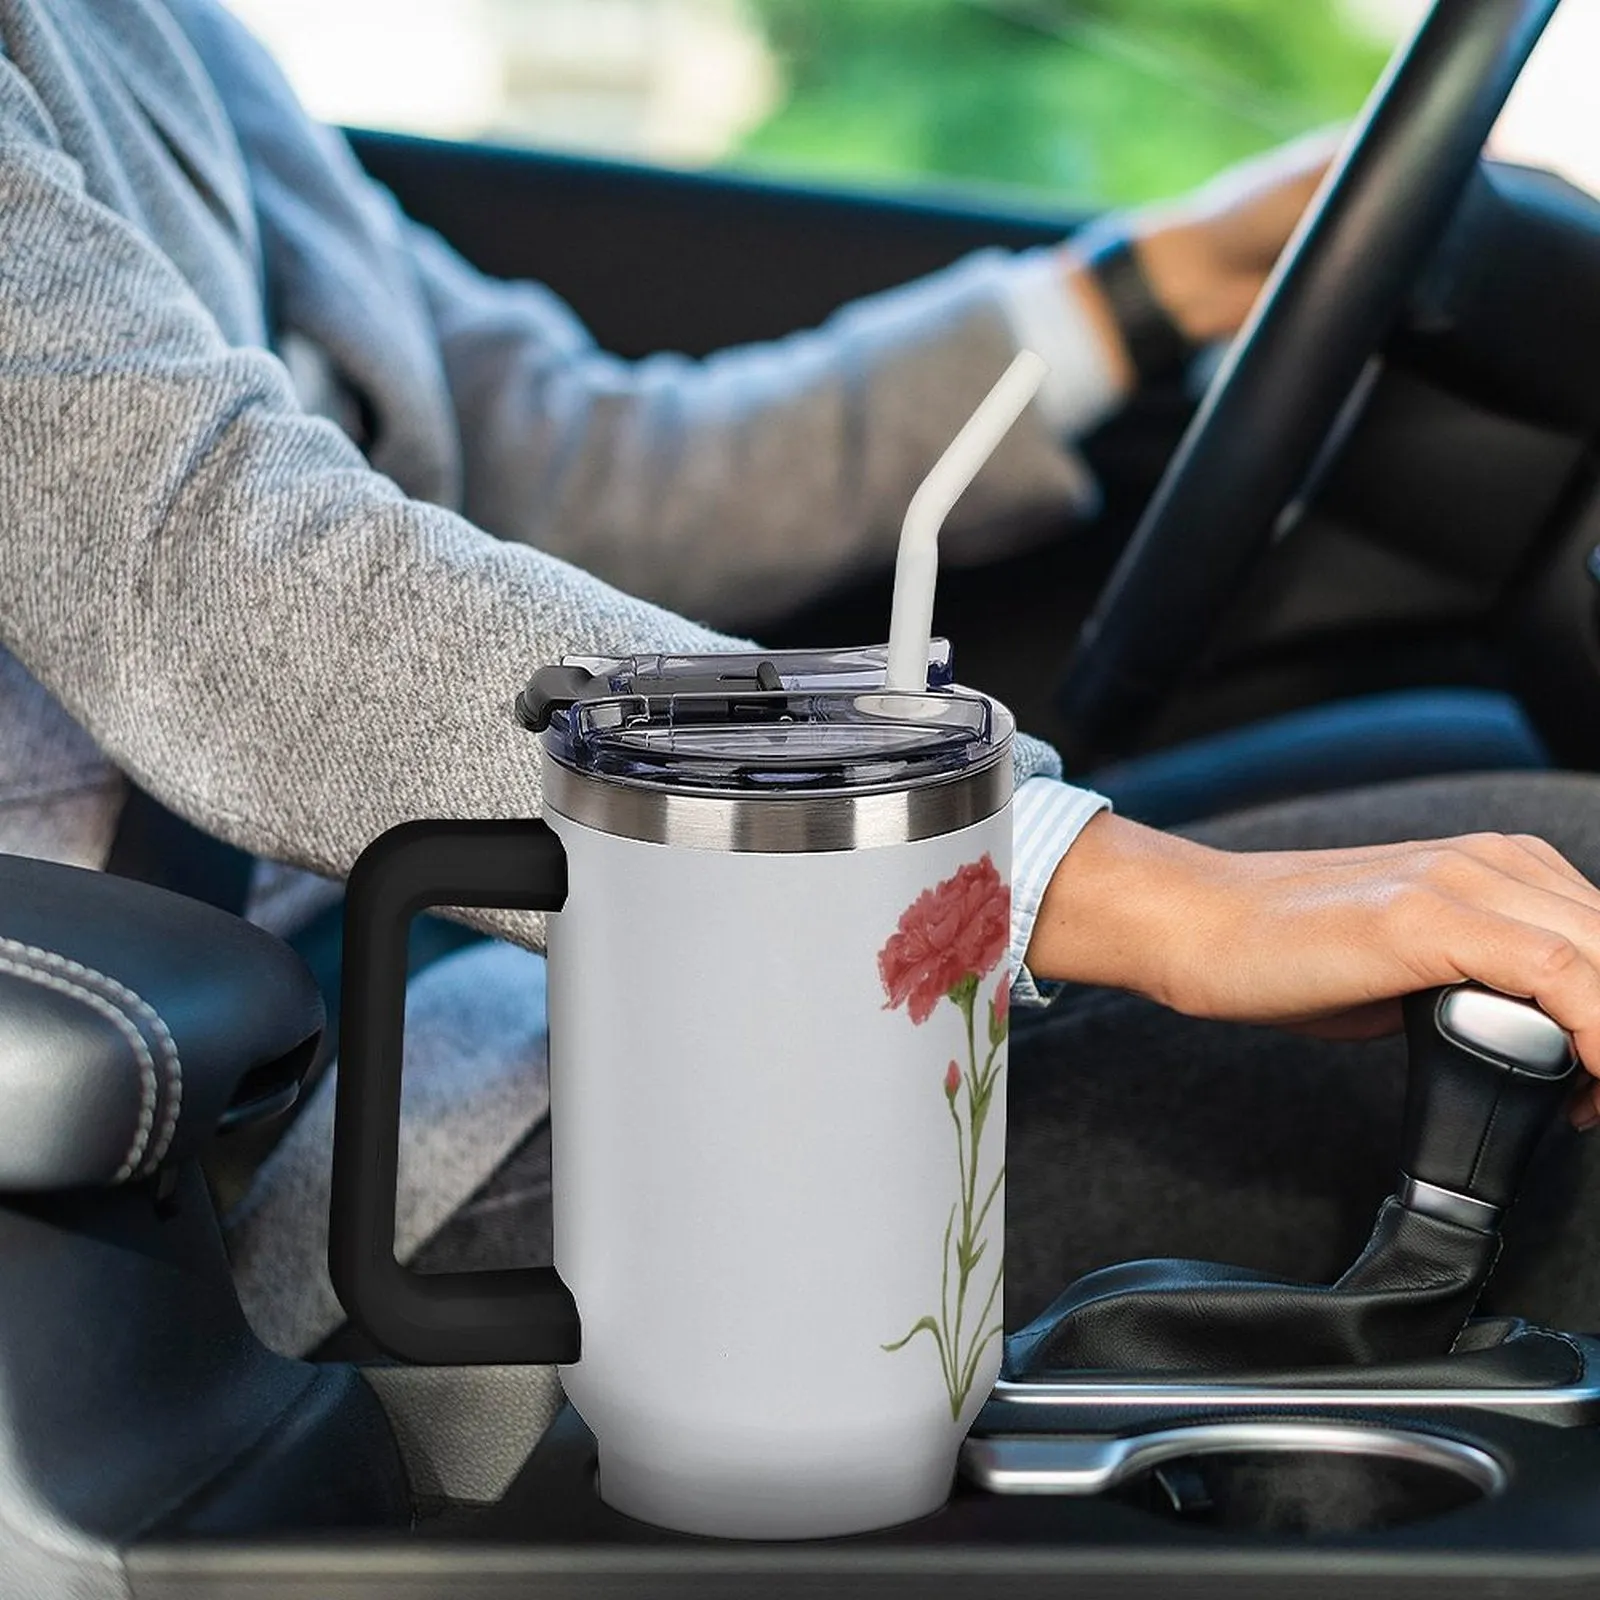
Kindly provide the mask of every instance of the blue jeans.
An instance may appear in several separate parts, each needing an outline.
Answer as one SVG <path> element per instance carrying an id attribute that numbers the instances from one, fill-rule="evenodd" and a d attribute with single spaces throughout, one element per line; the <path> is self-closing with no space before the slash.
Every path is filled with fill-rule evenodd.
<path id="1" fill-rule="evenodd" d="M 1272 801 L 1430 775 L 1547 768 L 1550 755 L 1514 701 L 1505 695 L 1475 689 L 1429 689 L 1377 695 L 1319 706 L 1201 738 L 1097 770 L 1080 780 L 1110 798 L 1119 813 L 1156 827 L 1173 827 Z"/>

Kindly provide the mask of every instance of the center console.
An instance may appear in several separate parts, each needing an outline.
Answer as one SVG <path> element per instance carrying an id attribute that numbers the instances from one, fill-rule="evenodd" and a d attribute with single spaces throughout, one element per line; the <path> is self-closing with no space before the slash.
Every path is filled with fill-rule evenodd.
<path id="1" fill-rule="evenodd" d="M 436 1502 L 412 1529 L 355 1530 L 340 1536 L 148 1544 L 129 1552 L 131 1591 L 140 1600 L 282 1596 L 286 1600 L 637 1596 L 950 1596 L 1281 1596 L 1291 1591 L 1376 1600 L 1449 1591 L 1458 1597 L 1587 1595 L 1600 1583 L 1600 1433 L 1590 1426 L 1600 1389 L 1588 1367 L 1595 1347 L 1578 1340 L 1585 1371 L 1573 1382 L 1552 1382 L 1530 1409 L 1546 1404 L 1548 1417 L 1481 1404 L 1478 1392 L 1278 1393 L 1196 1385 L 1186 1395 L 1132 1394 L 1138 1387 L 1085 1380 L 1071 1393 L 1024 1393 L 1003 1384 L 973 1430 L 951 1500 L 933 1517 L 877 1533 L 802 1543 L 739 1543 L 668 1533 L 613 1512 L 595 1492 L 595 1442 L 573 1410 L 564 1407 L 492 1503 Z M 457 1368 L 446 1383 L 471 1381 Z"/>
<path id="2" fill-rule="evenodd" d="M 1461 988 L 1412 1000 L 1407 1013 L 1413 1068 L 1401 1170 L 1361 1258 L 1333 1285 L 1293 1284 L 1212 1262 L 1129 1263 L 1088 1276 L 1008 1341 L 1004 1373 L 968 1436 L 950 1500 L 922 1520 L 849 1538 L 751 1544 L 670 1533 L 619 1514 L 597 1495 L 595 1443 L 549 1367 L 356 1366 L 293 1361 L 262 1349 L 240 1313 L 196 1157 L 212 1132 L 291 1098 L 322 1019 L 314 988 L 275 940 L 204 908 L 95 875 L 0 857 L 0 933 L 17 952 L 0 984 L 0 1589 L 3 1600 L 301 1600 L 764 1595 L 956 1596 L 1355 1595 L 1550 1596 L 1600 1593 L 1600 1341 L 1507 1318 L 1469 1320 L 1534 1139 L 1568 1097 L 1577 1068 L 1561 1031 L 1526 1004 Z"/>
<path id="3" fill-rule="evenodd" d="M 1333 1285 L 1290 1284 L 1213 1262 L 1133 1262 L 1088 1275 L 1008 1342 L 1004 1374 L 966 1440 L 952 1497 L 934 1516 L 865 1535 L 794 1543 L 717 1541 L 663 1531 L 615 1512 L 598 1497 L 596 1442 L 545 1368 L 364 1370 L 393 1427 L 416 1496 L 413 1525 L 359 1528 L 308 1539 L 149 1542 L 129 1552 L 129 1575 L 138 1600 L 214 1597 L 770 1595 L 1219 1595 L 1418 1595 L 1572 1595 L 1600 1590 L 1600 1342 L 1510 1318 L 1468 1320 L 1498 1251 L 1498 1229 L 1540 1133 L 1569 1097 L 1579 1070 L 1565 1034 L 1528 1004 L 1459 987 L 1412 998 L 1406 1009 L 1412 1068 L 1400 1173 L 1360 1259 Z"/>

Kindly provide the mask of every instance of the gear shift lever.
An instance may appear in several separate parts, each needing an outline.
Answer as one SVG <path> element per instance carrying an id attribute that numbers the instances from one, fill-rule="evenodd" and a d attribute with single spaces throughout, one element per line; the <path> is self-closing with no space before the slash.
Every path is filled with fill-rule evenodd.
<path id="1" fill-rule="evenodd" d="M 1067 1290 L 1047 1312 L 1006 1340 L 1006 1376 L 1035 1379 L 1053 1371 L 1089 1369 L 1204 1374 L 1334 1369 L 1446 1356 L 1471 1314 L 1498 1255 L 1500 1221 L 1517 1190 L 1535 1146 L 1571 1091 L 1578 1066 L 1569 1036 L 1534 1005 L 1469 983 L 1413 996 L 1404 1005 L 1410 1061 L 1399 1189 L 1381 1208 L 1369 1242 L 1356 1262 L 1332 1285 L 1278 1282 L 1259 1272 L 1196 1261 L 1134 1261 L 1092 1272 Z"/>
<path id="2" fill-rule="evenodd" d="M 1536 1144 L 1570 1093 L 1578 1065 L 1569 1035 L 1530 1001 L 1512 998 L 1471 983 L 1411 996 L 1403 1003 L 1410 1063 L 1397 1197 L 1408 1210 L 1490 1234 L 1497 1232 L 1505 1209 L 1515 1196 Z"/>

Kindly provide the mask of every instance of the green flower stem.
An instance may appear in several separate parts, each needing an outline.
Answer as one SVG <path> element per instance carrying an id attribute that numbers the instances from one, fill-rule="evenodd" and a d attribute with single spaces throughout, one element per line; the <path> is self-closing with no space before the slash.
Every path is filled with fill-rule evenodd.
<path id="1" fill-rule="evenodd" d="M 963 1234 L 958 1246 L 961 1271 L 958 1287 L 956 1321 L 949 1343 L 953 1355 L 962 1363 L 958 1382 L 951 1391 L 952 1417 L 958 1417 L 975 1377 L 982 1351 L 1003 1330 L 1000 1322 L 984 1330 L 1003 1275 L 1003 1261 L 997 1265 L 988 1296 L 978 1318 L 970 1352 L 961 1360 L 962 1335 L 968 1279 L 985 1247 L 975 1244 L 1005 1176 L 1003 1163 L 975 1218 L 973 1213 L 980 1142 L 999 1072 L 997 1056 L 1009 1029 L 991 1043 L 981 1070 L 977 1066 L 973 1010 L 977 987 L 975 980 L 970 987 L 951 996 L 962 1010 L 966 1026 L 969 1056 L 968 1098 L 971 1139 L 963 1164 Z"/>
<path id="2" fill-rule="evenodd" d="M 975 1339 L 972 1351 L 962 1369 L 959 1391 L 963 1402 L 974 1380 L 978 1362 L 986 1345 L 1002 1331 L 1002 1323 L 996 1322 L 980 1339 Z M 1003 1265 L 997 1269 L 987 1298 L 977 1320 L 979 1327 L 983 1326 L 992 1308 L 1003 1274 Z"/>
<path id="3" fill-rule="evenodd" d="M 882 1346 L 887 1352 L 901 1349 L 920 1332 L 928 1331 L 936 1342 L 953 1420 L 957 1420 L 970 1391 L 984 1350 L 1003 1331 L 1000 1319 L 987 1326 L 1003 1276 L 1003 1261 L 996 1266 L 989 1292 L 977 1317 L 969 1348 L 963 1354 L 963 1333 L 971 1278 L 988 1247 L 980 1237 L 1004 1178 L 1003 1161 L 980 1206 L 976 1195 L 981 1139 L 1000 1071 L 999 1052 L 1010 1030 L 1005 1028 L 993 1039 L 994 1017 L 990 1014 L 990 1046 L 981 1068 L 978 1064 L 974 1017 L 979 978 L 969 973 L 946 996 L 963 1013 L 969 1060 L 961 1079 L 965 1094 L 965 1127 L 953 1093 L 945 1096 L 957 1138 L 959 1200 L 950 1207 L 941 1250 L 941 1285 L 938 1317 L 923 1316 L 900 1341 Z M 951 1303 L 951 1246 L 954 1233 L 956 1267 L 953 1309 Z M 961 1225 L 956 1231 L 957 1206 Z"/>
<path id="4" fill-rule="evenodd" d="M 947 1222 L 942 1249 L 942 1260 L 939 1340 L 941 1363 L 949 1372 L 952 1390 L 955 1385 L 955 1372 L 956 1352 L 942 1332 L 949 1327 L 948 1304 L 949 1278 L 948 1265 L 950 1235 L 954 1222 L 955 1208 L 952 1204 Z"/>
<path id="5" fill-rule="evenodd" d="M 956 1133 L 958 1145 L 958 1163 L 961 1181 L 961 1190 L 964 1195 L 967 1182 L 967 1174 L 964 1131 L 953 1099 L 947 1099 L 947 1103 Z"/>
<path id="6" fill-rule="evenodd" d="M 974 1263 L 972 1222 L 982 1121 L 978 1097 L 974 1012 L 977 985 L 975 977 L 960 984 L 952 997 L 963 1014 L 968 1046 L 968 1071 L 963 1075 L 966 1088 L 971 1138 L 962 1179 L 962 1229 L 958 1247 L 958 1280 L 954 1326 L 950 1342 L 953 1353 L 959 1358 L 963 1320 L 968 1283 Z M 953 1414 L 960 1412 L 957 1402 Z"/>
<path id="7" fill-rule="evenodd" d="M 1004 1166 L 998 1172 L 985 1199 L 974 1224 L 974 1233 L 981 1233 L 985 1220 L 994 1200 L 998 1194 L 1004 1175 Z"/>
<path id="8" fill-rule="evenodd" d="M 992 1081 L 998 1070 L 995 1060 L 1001 1046 L 1005 1041 L 1008 1035 L 1003 1033 L 1000 1039 L 991 1044 L 980 1079 L 985 1091 L 991 1085 Z"/>

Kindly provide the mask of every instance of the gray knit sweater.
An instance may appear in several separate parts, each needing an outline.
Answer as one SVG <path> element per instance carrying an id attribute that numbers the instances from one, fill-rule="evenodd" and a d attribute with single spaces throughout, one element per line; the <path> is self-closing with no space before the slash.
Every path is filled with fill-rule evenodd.
<path id="1" fill-rule="evenodd" d="M 1015 349 L 1001 305 L 1000 258 L 982 255 L 908 289 L 856 304 L 813 333 L 696 362 L 666 355 L 630 365 L 600 352 L 565 306 L 544 289 L 483 279 L 366 180 L 340 138 L 308 121 L 267 56 L 213 0 L 0 0 L 0 848 L 101 863 L 128 773 L 197 824 L 260 855 L 339 877 L 375 834 L 410 816 L 527 816 L 540 805 L 534 742 L 512 722 L 509 702 L 532 668 L 568 653 L 711 649 L 848 571 L 888 563 L 910 491 Z M 957 511 L 946 553 L 970 560 L 1048 533 L 1081 490 L 1080 469 L 1039 417 L 1029 415 Z M 370 426 L 362 446 L 302 408 L 276 350 L 293 333 L 321 348 Z M 543 942 L 537 918 L 485 913 L 484 925 L 530 945 Z M 1059 770 L 1049 749 L 1020 738 L 1017 777 Z"/>

